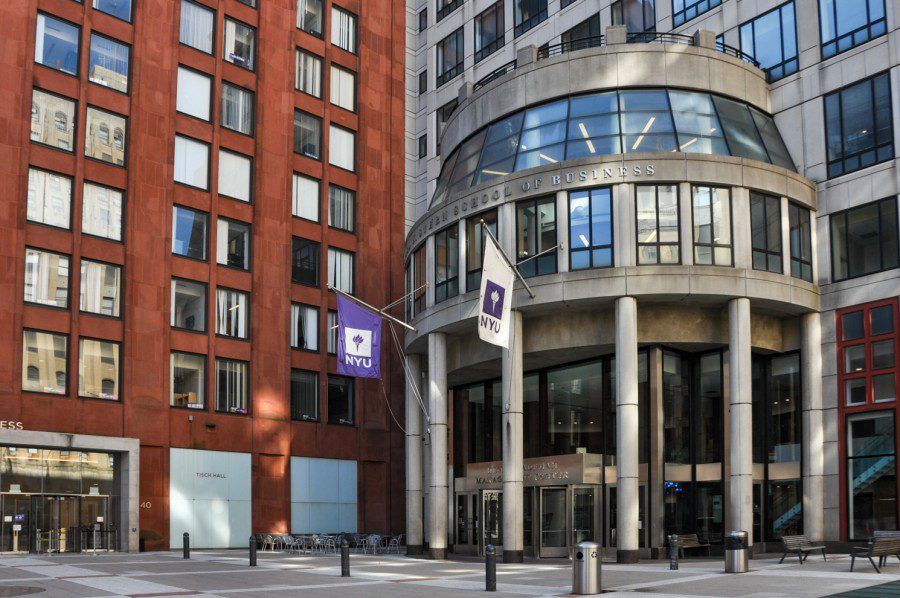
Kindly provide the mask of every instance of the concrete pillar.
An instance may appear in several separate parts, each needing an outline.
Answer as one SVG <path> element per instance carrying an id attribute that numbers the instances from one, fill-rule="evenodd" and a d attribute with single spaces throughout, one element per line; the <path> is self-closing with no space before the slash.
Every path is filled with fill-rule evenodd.
<path id="1" fill-rule="evenodd" d="M 420 355 L 407 355 L 406 362 L 410 379 L 407 380 L 405 421 L 406 431 L 406 517 L 407 555 L 422 555 L 423 543 L 423 503 L 422 480 L 423 452 L 422 423 L 423 413 L 419 402 L 414 393 L 412 383 L 418 384 L 421 374 Z"/>
<path id="2" fill-rule="evenodd" d="M 615 25 L 607 28 L 605 32 L 605 38 L 607 45 L 622 44 L 627 43 L 627 28 L 623 25 Z"/>
<path id="3" fill-rule="evenodd" d="M 816 312 L 802 315 L 801 324 L 802 433 L 802 475 L 804 527 L 804 533 L 814 542 L 824 541 L 824 442 L 822 388 L 822 368 L 820 315 Z"/>
<path id="4" fill-rule="evenodd" d="M 746 298 L 736 298 L 729 301 L 729 373 L 730 395 L 729 437 L 730 449 L 730 480 L 729 511 L 730 529 L 726 529 L 725 533 L 735 530 L 743 530 L 749 532 L 752 545 L 753 506 L 752 419 L 752 365 L 751 354 L 750 301 Z"/>
<path id="5" fill-rule="evenodd" d="M 522 316 L 519 310 L 511 310 L 509 349 L 502 350 L 502 449 L 503 453 L 502 480 L 503 499 L 502 503 L 503 539 L 503 562 L 522 563 L 524 556 L 524 483 L 523 460 L 523 387 Z"/>
<path id="6" fill-rule="evenodd" d="M 617 563 L 633 563 L 638 561 L 639 535 L 639 428 L 636 299 L 628 296 L 617 298 L 615 306 L 616 330 L 616 378 L 617 504 Z"/>
<path id="7" fill-rule="evenodd" d="M 430 432 L 430 505 L 428 522 L 429 532 L 429 558 L 442 559 L 446 557 L 447 539 L 448 482 L 447 449 L 448 444 L 447 431 L 447 383 L 446 360 L 446 337 L 444 333 L 432 333 L 428 335 L 429 353 L 428 363 Z"/>

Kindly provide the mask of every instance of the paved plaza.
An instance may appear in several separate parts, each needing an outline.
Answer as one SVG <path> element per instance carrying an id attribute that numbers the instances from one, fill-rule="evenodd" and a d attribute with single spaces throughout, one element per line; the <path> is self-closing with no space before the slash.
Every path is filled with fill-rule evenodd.
<path id="1" fill-rule="evenodd" d="M 0 556 L 0 596 L 38 595 L 59 597 L 248 596 L 368 597 L 375 596 L 484 596 L 484 568 L 480 561 L 430 561 L 396 556 L 351 555 L 352 577 L 341 579 L 339 558 L 334 555 L 301 556 L 261 551 L 257 568 L 249 568 L 246 551 L 194 551 L 191 560 L 183 560 L 180 553 L 103 554 L 99 555 Z M 856 597 L 900 596 L 900 563 L 889 564 L 880 576 L 869 566 L 861 565 L 855 573 L 849 573 L 850 559 L 845 555 L 830 556 L 827 564 L 813 557 L 802 567 L 795 562 L 780 565 L 774 554 L 752 561 L 752 572 L 739 575 L 725 575 L 719 559 L 692 559 L 682 562 L 679 571 L 669 571 L 667 561 L 647 561 L 634 565 L 603 564 L 603 587 L 607 596 L 665 595 L 669 597 L 682 596 L 800 597 L 827 596 L 847 592 Z M 498 566 L 498 596 L 567 596 L 571 590 L 571 563 L 559 560 Z"/>

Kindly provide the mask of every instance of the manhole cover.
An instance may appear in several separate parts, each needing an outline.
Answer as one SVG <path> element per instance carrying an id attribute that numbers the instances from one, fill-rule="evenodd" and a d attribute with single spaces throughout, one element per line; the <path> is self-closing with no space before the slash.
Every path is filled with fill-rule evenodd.
<path id="1" fill-rule="evenodd" d="M 0 597 L 13 597 L 39 593 L 45 591 L 45 588 L 29 586 L 0 586 Z"/>

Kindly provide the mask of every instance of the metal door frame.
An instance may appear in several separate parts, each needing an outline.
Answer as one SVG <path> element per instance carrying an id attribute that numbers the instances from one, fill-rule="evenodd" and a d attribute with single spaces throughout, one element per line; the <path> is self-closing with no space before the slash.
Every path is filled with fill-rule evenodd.
<path id="1" fill-rule="evenodd" d="M 572 524 L 572 509 L 571 486 L 541 486 L 539 494 L 537 520 L 539 529 L 538 536 L 539 540 L 538 555 L 541 558 L 549 558 L 568 557 L 571 546 Z M 564 498 L 564 503 L 563 510 L 565 518 L 565 525 L 564 536 L 566 545 L 562 547 L 545 547 L 543 544 L 543 513 L 544 491 L 558 491 L 562 490 Z"/>
<path id="2" fill-rule="evenodd" d="M 479 495 L 479 491 L 465 491 L 455 493 L 454 512 L 454 552 L 462 554 L 475 554 L 478 552 L 477 545 L 479 532 L 475 528 L 478 521 L 477 510 L 478 506 L 477 502 Z M 459 543 L 458 502 L 460 498 L 464 499 L 467 507 L 466 536 L 467 543 Z"/>

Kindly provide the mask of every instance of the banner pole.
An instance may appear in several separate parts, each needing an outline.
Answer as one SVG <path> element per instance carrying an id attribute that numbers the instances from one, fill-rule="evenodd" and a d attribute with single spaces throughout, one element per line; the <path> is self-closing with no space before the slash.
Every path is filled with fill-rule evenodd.
<path id="1" fill-rule="evenodd" d="M 396 323 L 414 332 L 417 330 L 414 327 L 384 312 L 384 310 L 379 309 L 349 294 L 339 290 L 329 284 L 327 285 L 327 289 L 339 295 L 343 296 L 356 303 L 374 312 L 379 314 L 384 318 Z"/>
<path id="2" fill-rule="evenodd" d="M 501 256 L 507 264 L 512 270 L 532 299 L 535 298 L 535 294 L 515 266 L 508 257 L 496 238 L 487 226 L 487 225 L 482 218 L 480 221 L 484 232 L 486 232 L 492 240 Z"/>

